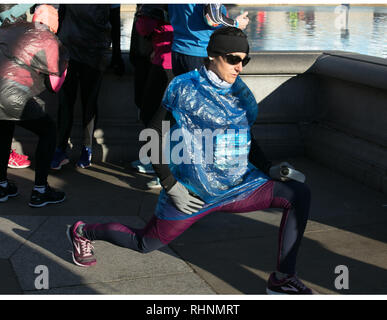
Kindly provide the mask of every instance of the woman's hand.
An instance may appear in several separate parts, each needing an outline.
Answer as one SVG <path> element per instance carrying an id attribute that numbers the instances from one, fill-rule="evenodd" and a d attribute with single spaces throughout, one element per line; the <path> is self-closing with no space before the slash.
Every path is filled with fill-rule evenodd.
<path id="1" fill-rule="evenodd" d="M 204 203 L 203 201 L 191 195 L 185 187 L 181 183 L 177 182 L 167 193 L 170 197 L 178 210 L 184 213 L 189 215 L 198 211 L 203 207 Z"/>

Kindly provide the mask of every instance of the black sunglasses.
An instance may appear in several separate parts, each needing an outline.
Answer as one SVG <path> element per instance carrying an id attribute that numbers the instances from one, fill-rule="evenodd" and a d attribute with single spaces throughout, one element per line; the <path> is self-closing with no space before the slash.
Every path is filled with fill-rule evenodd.
<path id="1" fill-rule="evenodd" d="M 236 65 L 240 63 L 241 61 L 243 67 L 247 65 L 250 60 L 250 58 L 251 57 L 247 56 L 243 59 L 240 57 L 235 55 L 228 54 L 223 56 L 226 62 L 231 65 Z"/>

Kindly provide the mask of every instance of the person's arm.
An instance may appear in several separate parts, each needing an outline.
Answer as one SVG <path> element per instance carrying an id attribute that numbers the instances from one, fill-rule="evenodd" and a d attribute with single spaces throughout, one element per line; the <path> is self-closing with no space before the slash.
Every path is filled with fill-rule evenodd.
<path id="1" fill-rule="evenodd" d="M 169 168 L 168 164 L 163 164 L 162 161 L 163 157 L 162 138 L 162 121 L 170 121 L 170 127 L 172 127 L 174 123 L 174 119 L 171 113 L 162 106 L 161 105 L 147 127 L 157 130 L 159 139 L 159 164 L 151 163 L 159 179 L 162 186 L 178 210 L 186 214 L 192 214 L 201 210 L 205 203 L 198 197 L 190 193 L 186 187 L 174 178 Z"/>
<path id="2" fill-rule="evenodd" d="M 205 4 L 204 7 L 204 13 L 203 11 L 205 21 L 209 26 L 215 28 L 221 26 L 227 26 L 236 27 L 244 30 L 249 22 L 249 18 L 247 16 L 248 12 L 245 12 L 234 19 L 228 17 L 222 10 L 222 4 Z"/>
<path id="3" fill-rule="evenodd" d="M 11 23 L 13 22 L 19 17 L 25 14 L 26 14 L 27 10 L 28 10 L 35 5 L 33 4 L 17 4 L 8 10 L 4 11 L 0 13 L 0 27 L 4 21 L 7 20 Z"/>
<path id="4" fill-rule="evenodd" d="M 58 93 L 65 80 L 65 79 L 67 72 L 67 68 L 62 74 L 61 76 L 51 75 L 44 75 L 45 77 L 45 85 L 48 90 L 53 93 Z"/>
<path id="5" fill-rule="evenodd" d="M 272 165 L 272 162 L 268 160 L 254 137 L 252 135 L 251 140 L 251 144 L 249 156 L 249 160 L 251 164 L 252 164 L 266 174 L 269 175 L 269 172 Z"/>
<path id="6" fill-rule="evenodd" d="M 149 123 L 148 127 L 157 131 L 159 139 L 159 164 L 151 163 L 154 169 L 156 174 L 160 180 L 160 182 L 164 189 L 168 192 L 177 182 L 170 170 L 168 164 L 163 164 L 163 159 L 162 136 L 162 121 L 170 121 L 170 127 L 172 127 L 175 121 L 171 113 L 162 106 L 160 106 L 156 112 L 152 119 Z"/>

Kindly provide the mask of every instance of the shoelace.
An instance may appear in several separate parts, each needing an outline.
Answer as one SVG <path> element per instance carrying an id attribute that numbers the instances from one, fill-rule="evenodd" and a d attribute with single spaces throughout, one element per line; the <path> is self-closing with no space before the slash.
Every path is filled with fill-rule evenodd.
<path id="1" fill-rule="evenodd" d="M 92 251 L 94 248 L 91 241 L 87 239 L 80 238 L 80 244 L 81 254 L 84 256 L 92 256 Z"/>
<path id="2" fill-rule="evenodd" d="M 298 288 L 302 290 L 306 290 L 308 288 L 295 276 L 290 279 L 289 280 L 290 283 L 294 285 Z"/>
<path id="3" fill-rule="evenodd" d="M 17 152 L 13 149 L 11 153 L 11 157 L 12 159 L 17 161 L 18 160 L 24 160 L 24 157 L 21 155 L 17 153 L 15 153 Z"/>

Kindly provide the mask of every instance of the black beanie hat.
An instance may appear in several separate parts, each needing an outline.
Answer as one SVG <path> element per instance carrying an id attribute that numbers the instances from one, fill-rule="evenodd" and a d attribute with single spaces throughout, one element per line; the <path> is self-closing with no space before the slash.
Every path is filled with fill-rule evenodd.
<path id="1" fill-rule="evenodd" d="M 247 54 L 249 53 L 249 45 L 247 40 L 247 36 L 240 29 L 233 27 L 224 27 L 219 29 L 218 29 L 211 35 L 207 49 L 207 53 L 209 57 L 214 57 L 223 55 L 235 52 L 243 52 Z"/>

